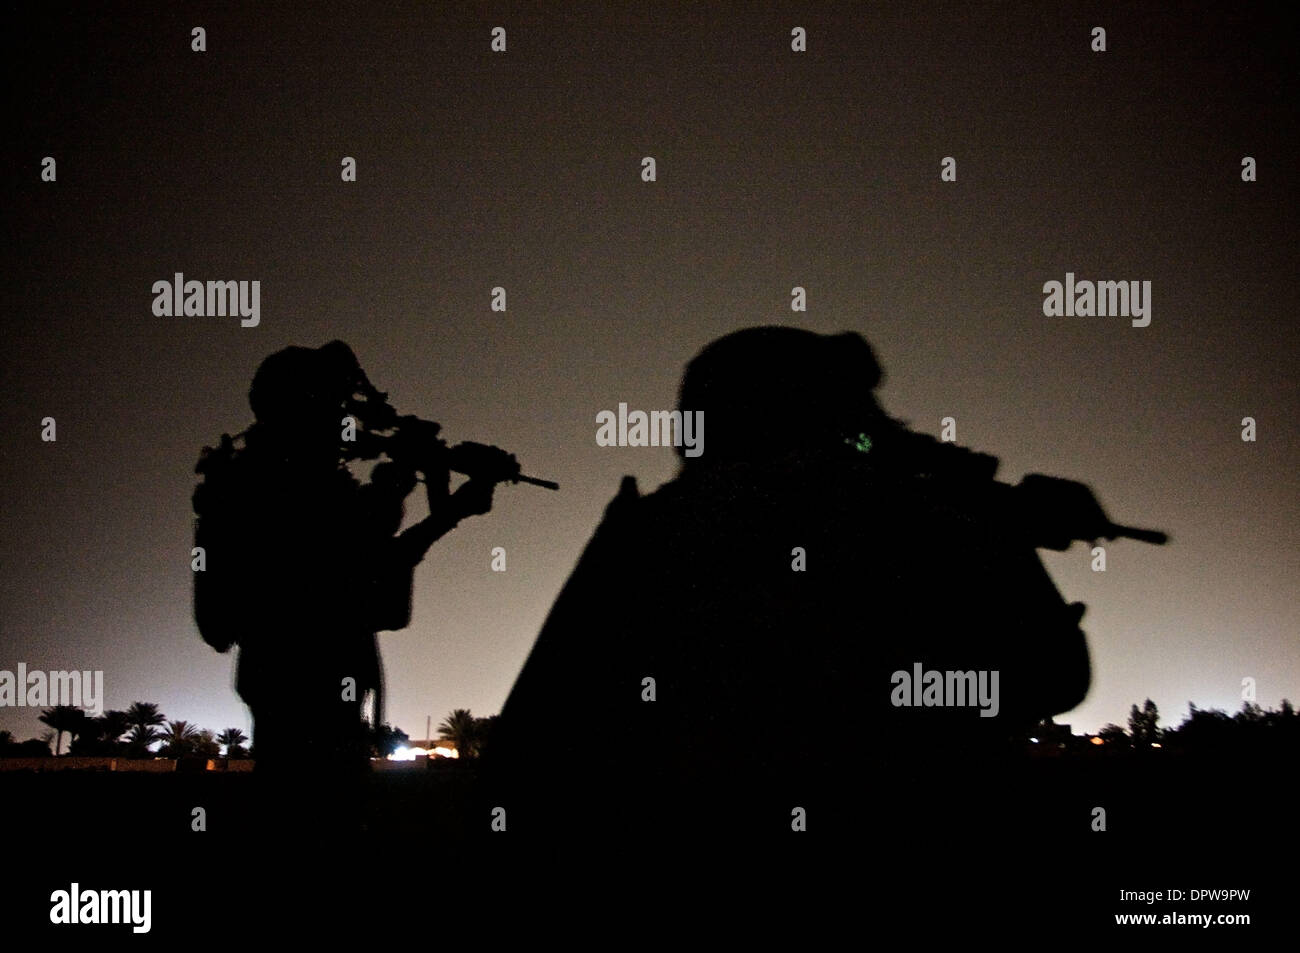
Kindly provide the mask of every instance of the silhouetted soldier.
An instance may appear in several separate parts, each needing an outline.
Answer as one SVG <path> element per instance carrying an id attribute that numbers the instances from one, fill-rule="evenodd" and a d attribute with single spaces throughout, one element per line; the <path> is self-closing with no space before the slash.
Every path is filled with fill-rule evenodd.
<path id="1" fill-rule="evenodd" d="M 1040 718 L 1071 709 L 1085 697 L 1090 675 L 1079 605 L 1065 605 L 1033 548 L 1079 536 L 1036 518 L 1057 519 L 1051 495 L 992 481 L 996 460 L 910 433 L 881 410 L 872 393 L 883 375 L 868 344 L 854 333 L 829 336 L 776 327 L 742 330 L 712 343 L 687 367 L 679 400 L 681 412 L 704 412 L 704 454 L 687 458 L 678 477 L 644 498 L 628 476 L 559 597 L 505 705 L 486 765 L 491 806 L 505 806 L 511 831 L 593 839 L 681 834 L 753 836 L 789 833 L 803 807 L 809 829 L 862 834 L 891 823 L 888 811 L 972 788 L 971 755 L 983 762 Z M 914 673 L 924 671 L 987 673 L 997 671 L 996 698 L 981 706 L 975 682 L 962 706 L 915 705 L 921 694 L 895 695 L 894 672 Z M 932 761 L 954 770 L 941 794 L 926 789 L 914 774 Z M 1116 532 L 1093 502 L 1083 531 L 1093 536 Z"/>
<path id="2" fill-rule="evenodd" d="M 375 727 L 383 721 L 383 677 L 375 632 L 408 625 L 413 570 L 431 544 L 465 517 L 490 510 L 493 483 L 471 479 L 451 495 L 445 456 L 436 445 L 410 447 L 401 461 L 376 464 L 370 484 L 359 484 L 341 463 L 346 455 L 345 419 L 375 395 L 347 344 L 337 340 L 318 349 L 290 347 L 269 356 L 256 371 L 249 398 L 257 422 L 246 432 L 246 447 L 236 450 L 230 437 L 199 464 L 206 480 L 196 488 L 197 544 L 206 549 L 206 570 L 195 575 L 195 614 L 203 638 L 222 652 L 239 643 L 236 689 L 252 712 L 256 770 L 286 802 L 277 808 L 290 813 L 274 822 L 347 828 L 356 817 L 359 781 L 368 767 L 370 736 L 361 713 L 367 694 L 372 695 Z M 398 536 L 405 498 L 414 487 L 417 470 L 425 478 L 430 515 Z"/>

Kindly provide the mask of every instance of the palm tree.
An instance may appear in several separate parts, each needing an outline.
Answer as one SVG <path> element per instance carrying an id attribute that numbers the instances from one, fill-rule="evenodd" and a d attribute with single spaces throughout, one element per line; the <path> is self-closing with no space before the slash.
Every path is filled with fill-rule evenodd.
<path id="1" fill-rule="evenodd" d="M 116 746 L 119 740 L 131 727 L 131 722 L 127 712 L 116 710 L 107 710 L 97 719 L 101 728 L 101 736 L 108 750 L 112 751 Z"/>
<path id="2" fill-rule="evenodd" d="M 166 724 L 166 719 L 155 703 L 134 702 L 125 713 L 131 727 L 128 737 L 128 744 L 136 756 L 143 757 L 148 753 L 148 746 L 160 737 L 154 727 Z"/>
<path id="3" fill-rule="evenodd" d="M 477 722 L 468 709 L 456 709 L 451 712 L 438 727 L 441 736 L 453 741 L 460 758 L 474 758 L 477 753 Z"/>
<path id="4" fill-rule="evenodd" d="M 66 732 L 70 734 L 71 738 L 75 738 L 84 728 L 87 717 L 84 711 L 77 707 L 60 705 L 42 712 L 38 720 L 53 729 L 55 733 L 55 754 L 58 755 L 61 744 L 62 735 Z"/>
<path id="5" fill-rule="evenodd" d="M 195 745 L 200 739 L 200 733 L 197 727 L 184 720 L 174 720 L 167 723 L 167 730 L 160 735 L 165 744 L 159 753 L 166 757 L 179 757 L 192 753 Z"/>
<path id="6" fill-rule="evenodd" d="M 100 756 L 117 754 L 120 749 L 119 737 L 126 732 L 129 727 L 125 712 L 110 710 L 97 717 L 87 719 L 83 724 L 81 731 L 69 747 L 69 754 Z"/>
<path id="7" fill-rule="evenodd" d="M 209 729 L 200 729 L 193 741 L 191 749 L 189 753 L 203 758 L 214 759 L 220 757 L 220 749 L 215 737 L 214 732 Z"/>
<path id="8" fill-rule="evenodd" d="M 134 702 L 125 713 L 129 724 L 134 727 L 154 727 L 163 725 L 167 722 L 165 715 L 159 711 L 157 704 L 153 703 Z"/>
<path id="9" fill-rule="evenodd" d="M 132 758 L 144 758 L 150 754 L 149 747 L 162 736 L 153 726 L 134 725 L 126 735 L 127 750 Z"/>
<path id="10" fill-rule="evenodd" d="M 246 735 L 239 728 L 226 728 L 216 738 L 217 742 L 226 746 L 226 758 L 241 758 L 246 754 L 242 747 L 243 743 L 248 740 Z"/>

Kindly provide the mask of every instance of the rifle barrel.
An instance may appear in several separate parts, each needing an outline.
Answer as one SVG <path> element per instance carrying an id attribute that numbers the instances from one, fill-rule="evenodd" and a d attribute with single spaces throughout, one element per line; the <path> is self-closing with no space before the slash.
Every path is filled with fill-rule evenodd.
<path id="1" fill-rule="evenodd" d="M 559 484 L 553 481 L 530 477 L 522 474 L 515 478 L 515 482 L 522 482 L 541 487 L 553 490 L 559 490 Z"/>
<path id="2" fill-rule="evenodd" d="M 1168 540 L 1168 535 L 1160 531 L 1143 529 L 1115 524 L 1111 524 L 1109 528 L 1112 537 L 1123 537 L 1158 545 L 1164 545 Z"/>

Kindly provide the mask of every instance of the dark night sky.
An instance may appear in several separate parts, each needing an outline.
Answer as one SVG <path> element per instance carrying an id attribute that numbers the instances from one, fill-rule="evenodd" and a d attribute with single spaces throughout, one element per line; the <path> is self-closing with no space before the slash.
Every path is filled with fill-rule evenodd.
<path id="1" fill-rule="evenodd" d="M 200 447 L 248 425 L 247 387 L 260 359 L 280 347 L 344 338 L 398 409 L 439 420 L 449 438 L 499 443 L 564 490 L 502 487 L 495 510 L 445 537 L 417 571 L 413 626 L 383 637 L 391 720 L 415 737 L 455 707 L 498 712 L 553 599 L 625 472 L 649 491 L 676 471 L 670 449 L 597 447 L 595 413 L 617 407 L 672 408 L 683 364 L 713 337 L 762 322 L 865 334 L 886 367 L 883 406 L 931 434 L 951 414 L 960 443 L 1001 456 L 1003 480 L 1039 471 L 1090 482 L 1115 520 L 1169 530 L 1171 545 L 1111 544 L 1106 573 L 1092 573 L 1087 545 L 1044 557 L 1066 599 L 1085 601 L 1095 683 L 1084 705 L 1057 719 L 1092 731 L 1150 695 L 1174 724 L 1188 702 L 1237 710 L 1243 676 L 1255 677 L 1262 705 L 1300 699 L 1297 602 L 1296 169 L 1294 31 L 1243 5 L 1184 4 L 1138 14 L 1107 4 L 648 4 L 614 14 L 601 5 L 425 4 L 295 14 L 200 4 L 62 7 L 7 33 L 6 312 L 0 455 L 0 667 L 104 669 L 107 708 L 155 700 L 168 715 L 215 729 L 249 724 L 232 686 L 232 661 L 201 642 L 191 616 L 192 470 Z M 150 285 L 179 271 L 195 279 L 261 280 L 261 325 L 241 329 L 238 318 L 154 317 Z M 1152 324 L 1136 329 L 1123 317 L 1044 317 L 1042 284 L 1076 277 L 1153 282 Z M 0 726 L 24 739 L 40 732 L 33 709 L 0 709 Z M 626 581 L 627 612 L 664 596 Z M 489 52 L 494 25 L 507 27 L 508 53 Z M 792 286 L 808 289 L 808 313 L 790 312 Z M 58 159 L 57 183 L 38 181 L 44 155 Z M 491 547 L 507 548 L 508 572 L 489 571 Z M 808 29 L 808 53 L 789 51 L 794 25 Z M 340 182 L 341 157 L 357 158 L 358 182 Z M 958 182 L 940 182 L 940 159 L 957 158 Z M 208 52 L 190 51 L 190 27 L 207 29 Z M 1240 181 L 1244 155 L 1258 159 L 1259 182 Z M 1094 25 L 1107 27 L 1108 52 L 1089 50 Z M 39 441 L 43 416 L 57 418 L 57 443 Z M 495 285 L 508 289 L 507 313 L 488 309 Z M 644 155 L 658 160 L 658 182 L 640 181 Z M 1245 415 L 1258 420 L 1258 442 L 1239 439 Z"/>

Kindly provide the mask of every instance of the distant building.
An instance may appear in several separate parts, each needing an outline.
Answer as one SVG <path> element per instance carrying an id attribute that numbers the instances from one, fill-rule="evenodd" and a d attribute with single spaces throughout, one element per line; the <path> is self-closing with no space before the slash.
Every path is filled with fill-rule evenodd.
<path id="1" fill-rule="evenodd" d="M 1081 739 L 1076 739 L 1072 732 L 1072 726 L 1067 724 L 1057 724 L 1048 719 L 1034 727 L 1032 735 L 1027 739 L 1030 752 L 1036 754 L 1044 754 L 1073 748 L 1080 743 Z"/>
<path id="2" fill-rule="evenodd" d="M 400 760 L 410 760 L 415 757 L 426 756 L 437 758 L 459 758 L 459 753 L 454 742 L 445 738 L 420 740 L 412 739 L 405 742 L 397 751 L 401 752 L 404 748 L 408 753 L 414 753 Z"/>

